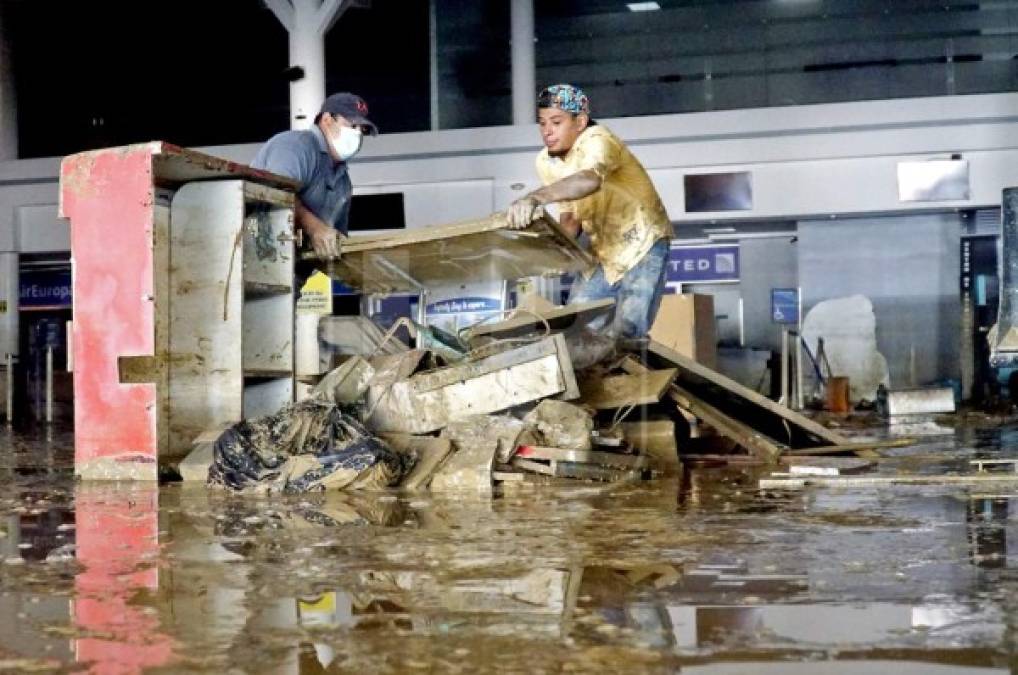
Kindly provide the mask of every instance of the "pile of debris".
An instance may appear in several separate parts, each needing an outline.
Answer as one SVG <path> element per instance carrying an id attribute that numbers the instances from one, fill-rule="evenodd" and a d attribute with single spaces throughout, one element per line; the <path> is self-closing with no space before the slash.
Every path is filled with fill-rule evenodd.
<path id="1" fill-rule="evenodd" d="M 205 441 L 209 483 L 234 488 L 286 493 L 320 489 L 370 489 L 386 487 L 440 491 L 464 489 L 486 491 L 504 482 L 541 482 L 572 479 L 618 482 L 680 472 L 679 442 L 707 433 L 729 440 L 731 449 L 748 451 L 762 461 L 776 462 L 783 453 L 810 448 L 824 454 L 847 442 L 833 432 L 655 342 L 623 345 L 578 327 L 558 329 L 541 316 L 530 320 L 518 317 L 462 338 L 404 320 L 386 334 L 364 317 L 331 317 L 322 334 L 327 344 L 330 332 L 344 337 L 334 368 L 313 385 L 306 398 L 269 417 L 242 422 Z M 583 306 L 563 313 L 575 318 Z M 402 331 L 410 337 L 406 342 L 395 337 Z M 597 312 L 610 308 L 599 302 Z"/>

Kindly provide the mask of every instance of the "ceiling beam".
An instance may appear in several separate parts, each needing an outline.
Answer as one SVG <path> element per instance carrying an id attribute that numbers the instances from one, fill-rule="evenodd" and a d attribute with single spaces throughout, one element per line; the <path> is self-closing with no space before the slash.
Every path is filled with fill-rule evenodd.
<path id="1" fill-rule="evenodd" d="M 294 8 L 289 0 L 262 0 L 268 9 L 270 9 L 286 30 L 291 33 L 294 29 Z"/>

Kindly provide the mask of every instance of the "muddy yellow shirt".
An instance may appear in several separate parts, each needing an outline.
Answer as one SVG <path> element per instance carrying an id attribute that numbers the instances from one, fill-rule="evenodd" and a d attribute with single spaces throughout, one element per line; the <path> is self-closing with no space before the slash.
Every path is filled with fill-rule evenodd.
<path id="1" fill-rule="evenodd" d="M 603 126 L 595 125 L 583 131 L 568 153 L 562 157 L 551 157 L 545 147 L 538 156 L 536 164 L 538 175 L 545 186 L 586 169 L 593 171 L 602 179 L 601 189 L 583 199 L 559 204 L 561 212 L 571 212 L 589 236 L 593 253 L 601 264 L 608 283 L 615 283 L 641 260 L 657 240 L 673 236 L 671 224 L 662 202 L 645 169 L 620 140 Z"/>

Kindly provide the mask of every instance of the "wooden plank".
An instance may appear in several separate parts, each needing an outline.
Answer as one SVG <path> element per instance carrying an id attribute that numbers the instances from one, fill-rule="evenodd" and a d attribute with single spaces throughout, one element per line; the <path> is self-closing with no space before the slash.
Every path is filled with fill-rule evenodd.
<path id="1" fill-rule="evenodd" d="M 566 341 L 564 335 L 559 334 L 551 336 L 556 350 L 556 356 L 563 381 L 564 389 L 556 398 L 563 401 L 570 401 L 580 397 L 580 391 Z"/>
<path id="2" fill-rule="evenodd" d="M 640 471 L 636 469 L 630 469 L 626 470 L 583 463 L 567 462 L 552 462 L 556 477 L 583 480 L 593 480 L 607 482 L 616 482 L 630 480 L 636 480 L 640 478 Z"/>
<path id="3" fill-rule="evenodd" d="M 497 323 L 482 324 L 468 329 L 469 338 L 493 335 L 504 337 L 534 330 L 543 330 L 546 322 L 551 329 L 566 327 L 572 324 L 581 314 L 593 314 L 606 311 L 614 306 L 615 300 L 608 298 L 588 302 L 566 305 L 538 311 L 517 309 L 508 319 Z"/>
<path id="4" fill-rule="evenodd" d="M 644 468 L 648 465 L 647 458 L 640 456 L 598 451 L 587 451 L 526 445 L 517 449 L 516 456 L 520 458 L 592 464 L 628 468 Z"/>
<path id="5" fill-rule="evenodd" d="M 373 386 L 387 387 L 398 381 L 409 378 L 416 372 L 427 351 L 414 349 L 403 353 L 381 355 L 372 357 L 369 362 L 374 370 L 374 375 L 370 383 Z"/>
<path id="6" fill-rule="evenodd" d="M 370 293 L 418 292 L 423 288 L 488 280 L 511 280 L 529 276 L 587 270 L 593 263 L 592 258 L 551 218 L 540 218 L 525 230 L 509 230 L 503 214 L 496 214 L 487 218 L 451 224 L 417 228 L 385 236 L 365 238 L 354 236 L 343 240 L 341 257 L 328 265 L 327 273 L 354 288 Z"/>
<path id="7" fill-rule="evenodd" d="M 863 451 L 885 448 L 894 448 L 911 446 L 917 442 L 915 438 L 901 438 L 882 441 L 867 441 L 825 446 L 786 450 L 785 454 L 789 456 L 814 456 L 852 452 L 858 454 Z"/>
<path id="8" fill-rule="evenodd" d="M 678 385 L 672 385 L 669 389 L 669 396 L 679 407 L 680 412 L 701 419 L 720 433 L 744 447 L 755 455 L 769 462 L 774 461 L 786 447 L 765 435 L 726 414 L 695 396 Z M 630 356 L 625 356 L 619 364 L 625 371 L 634 375 L 649 372 L 648 368 Z"/>
<path id="9" fill-rule="evenodd" d="M 1018 487 L 1018 474 L 1007 473 L 997 474 L 982 473 L 965 475 L 923 475 L 911 474 L 892 476 L 857 476 L 769 478 L 759 480 L 760 489 L 796 489 L 809 486 L 834 487 L 877 487 L 899 485 L 944 486 L 977 486 L 991 484 L 1001 486 Z"/>
<path id="10" fill-rule="evenodd" d="M 826 428 L 812 420 L 781 405 L 713 370 L 652 340 L 647 347 L 649 351 L 679 368 L 685 374 L 690 373 L 724 389 L 730 393 L 824 440 L 833 445 L 840 445 L 848 443 L 848 439 Z"/>
<path id="11" fill-rule="evenodd" d="M 696 397 L 678 385 L 671 385 L 669 395 L 677 404 L 705 422 L 712 427 L 720 434 L 734 441 L 762 459 L 773 462 L 788 448 L 738 420 L 730 417 L 721 411 Z"/>
<path id="12" fill-rule="evenodd" d="M 599 410 L 619 408 L 631 405 L 643 405 L 657 403 L 677 376 L 678 369 L 666 369 L 637 374 L 630 374 L 611 376 L 601 379 L 588 379 L 580 384 L 581 397 L 578 403 Z"/>
<path id="13" fill-rule="evenodd" d="M 339 404 L 351 404 L 361 400 L 375 376 L 375 369 L 362 357 L 356 355 L 328 373 L 311 389 L 311 395 Z"/>
<path id="14" fill-rule="evenodd" d="M 781 462 L 789 467 L 789 473 L 793 476 L 807 475 L 812 476 L 834 476 L 859 473 L 863 472 L 873 467 L 875 463 L 869 460 L 851 457 L 786 457 L 781 457 Z"/>

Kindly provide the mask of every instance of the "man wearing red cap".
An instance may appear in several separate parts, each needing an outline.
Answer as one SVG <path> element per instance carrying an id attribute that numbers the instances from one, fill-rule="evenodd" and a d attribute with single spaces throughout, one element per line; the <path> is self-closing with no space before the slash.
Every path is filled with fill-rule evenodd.
<path id="1" fill-rule="evenodd" d="M 664 206 L 645 169 L 618 137 L 591 119 L 589 99 L 578 87 L 563 84 L 547 87 L 538 97 L 538 122 L 545 148 L 537 156 L 537 171 L 544 186 L 514 202 L 507 213 L 510 228 L 525 228 L 546 204 L 558 203 L 561 225 L 574 236 L 584 233 L 589 237 L 590 249 L 599 264 L 589 276 L 577 275 L 567 303 L 574 304 L 610 297 L 616 302 L 611 334 L 624 338 L 645 338 L 657 311 L 663 289 L 669 248 L 673 230 Z"/>
<path id="2" fill-rule="evenodd" d="M 352 191 L 347 162 L 360 150 L 363 134 L 378 135 L 377 127 L 367 118 L 368 106 L 360 97 L 350 93 L 338 93 L 327 97 L 310 129 L 286 131 L 273 136 L 258 152 L 250 166 L 291 178 L 299 183 L 295 213 L 297 223 L 308 237 L 319 259 L 329 259 L 339 256 L 338 235 L 347 233 Z"/>

